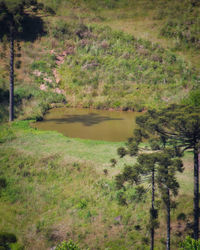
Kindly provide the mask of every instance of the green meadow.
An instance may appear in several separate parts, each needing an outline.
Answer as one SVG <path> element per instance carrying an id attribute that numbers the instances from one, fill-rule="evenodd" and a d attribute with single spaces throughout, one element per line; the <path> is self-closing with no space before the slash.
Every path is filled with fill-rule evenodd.
<path id="1" fill-rule="evenodd" d="M 18 246 L 23 245 L 27 249 L 49 249 L 62 241 L 71 239 L 76 242 L 84 249 L 148 249 L 149 239 L 149 234 L 146 226 L 148 222 L 148 213 L 150 206 L 150 196 L 148 192 L 140 202 L 134 195 L 135 189 L 130 187 L 126 193 L 129 203 L 126 207 L 120 204 L 120 191 L 116 191 L 114 177 L 122 168 L 124 164 L 130 164 L 134 162 L 133 158 L 127 157 L 120 159 L 116 152 L 118 147 L 124 143 L 116 143 L 68 138 L 56 132 L 35 130 L 29 127 L 29 122 L 14 122 L 12 126 L 1 127 L 0 161 L 1 171 L 1 176 L 5 178 L 7 185 L 5 189 L 1 189 L 0 222 L 0 230 L 16 233 L 19 240 Z M 185 172 L 178 177 L 181 187 L 180 192 L 177 198 L 178 204 L 177 209 L 172 211 L 172 242 L 174 249 L 179 246 L 180 238 L 189 230 L 187 226 L 192 220 L 192 155 L 188 152 L 184 158 Z M 165 249 L 164 241 L 165 235 L 165 216 L 162 210 L 162 204 L 160 204 L 160 227 L 156 232 L 156 249 Z M 118 161 L 114 168 L 110 162 L 111 157 Z M 181 217 L 182 213 L 186 216 Z"/>

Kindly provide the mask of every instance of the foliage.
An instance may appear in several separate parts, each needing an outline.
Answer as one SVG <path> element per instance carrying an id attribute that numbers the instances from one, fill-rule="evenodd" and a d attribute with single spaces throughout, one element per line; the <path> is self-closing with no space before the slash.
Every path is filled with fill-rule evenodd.
<path id="1" fill-rule="evenodd" d="M 71 23 L 67 23 L 67 22 L 63 20 L 59 20 L 57 21 L 50 27 L 49 32 L 50 36 L 51 36 L 58 39 L 66 39 L 66 38 L 70 39 L 73 34 L 73 27 Z"/>
<path id="2" fill-rule="evenodd" d="M 184 104 L 196 107 L 200 107 L 200 91 L 199 89 L 195 89 L 195 90 L 190 91 L 188 98 L 186 98 L 183 100 L 183 104 Z"/>
<path id="3" fill-rule="evenodd" d="M 152 105 L 148 102 L 147 98 L 154 102 L 149 95 L 149 90 L 143 90 L 147 88 L 151 89 L 158 88 L 168 88 L 176 83 L 176 87 L 181 88 L 186 85 L 195 85 L 198 80 L 194 71 L 181 59 L 171 52 L 166 51 L 157 44 L 153 44 L 147 41 L 141 39 L 137 39 L 130 35 L 117 31 L 113 31 L 108 27 L 103 27 L 95 25 L 89 25 L 85 31 L 80 32 L 79 28 L 74 26 L 74 33 L 80 36 L 79 41 L 72 36 L 74 43 L 68 47 L 75 48 L 71 54 L 66 57 L 64 62 L 59 68 L 59 73 L 61 77 L 61 85 L 69 96 L 69 101 L 71 95 L 76 95 L 76 102 L 71 105 L 87 107 L 91 106 L 95 108 L 108 108 L 110 107 L 124 109 L 133 109 L 140 111 L 146 106 Z M 164 97 L 156 99 L 156 103 L 159 99 L 163 103 Z"/>
<path id="4" fill-rule="evenodd" d="M 70 240 L 67 242 L 65 241 L 58 245 L 55 250 L 80 250 L 79 246 L 71 240 Z"/>
<path id="5" fill-rule="evenodd" d="M 145 130 L 145 131 L 158 137 L 162 141 L 164 145 L 173 145 L 173 151 L 169 154 L 173 153 L 177 156 L 181 156 L 185 150 L 190 149 L 193 151 L 194 159 L 194 214 L 194 224 L 193 228 L 194 232 L 194 239 L 198 240 L 199 228 L 199 181 L 198 177 L 199 173 L 199 158 L 200 132 L 200 111 L 199 107 L 190 106 L 184 105 L 177 105 L 173 104 L 161 110 L 150 110 L 144 115 L 136 118 L 136 121 L 139 126 L 141 130 Z M 178 185 L 173 177 L 174 171 L 172 168 L 172 173 L 168 172 L 172 178 L 171 180 L 167 181 L 168 188 L 172 184 L 175 188 L 172 193 L 176 196 Z M 169 163 L 167 159 L 162 159 L 164 168 L 161 168 L 161 178 L 160 183 L 166 180 L 165 171 L 168 171 L 168 168 L 164 165 Z M 182 163 L 176 159 L 175 166 L 179 172 L 182 168 Z M 168 203 L 165 194 L 162 198 L 166 199 L 166 203 Z"/>
<path id="6" fill-rule="evenodd" d="M 200 248 L 200 240 L 196 241 L 198 240 L 195 240 L 189 236 L 187 236 L 184 241 L 180 244 L 180 249 L 187 250 L 199 250 Z"/>
<path id="7" fill-rule="evenodd" d="M 50 104 L 53 103 L 61 103 L 65 102 L 65 97 L 61 94 L 55 93 L 57 92 L 47 91 L 43 91 L 34 86 L 30 87 L 20 87 L 16 88 L 15 95 L 15 102 L 18 106 L 19 108 L 19 112 L 18 110 L 17 114 L 24 118 L 31 120 L 39 120 L 43 119 L 43 116 L 48 109 L 50 108 Z M 32 108 L 31 113 L 26 113 L 26 105 L 24 108 L 23 104 L 26 103 L 27 101 L 30 105 L 33 101 L 34 105 Z"/>
<path id="8" fill-rule="evenodd" d="M 6 179 L 1 177 L 0 180 L 0 192 L 1 190 L 1 189 L 5 188 L 7 184 Z"/>
<path id="9" fill-rule="evenodd" d="M 123 10 L 132 10 L 133 15 L 132 13 L 131 17 L 140 16 L 145 14 L 154 9 L 153 15 L 153 19 L 160 20 L 164 20 L 161 24 L 160 35 L 175 40 L 176 44 L 176 49 L 180 49 L 182 47 L 187 48 L 198 49 L 200 45 L 199 43 L 200 39 L 199 20 L 200 6 L 198 1 L 186 0 L 182 1 L 178 0 L 173 1 L 157 0 L 149 0 L 151 1 L 144 0 L 139 2 L 135 0 L 130 1 L 126 0 L 105 0 L 99 1 L 89 0 L 81 1 L 83 0 L 73 1 L 72 0 L 68 2 L 67 8 L 71 8 L 74 7 L 82 9 L 86 8 L 94 12 L 99 14 L 100 11 L 107 9 L 114 9 L 114 11 L 118 9 Z M 53 9 L 58 11 L 63 8 L 64 4 L 67 4 L 62 0 L 53 0 L 49 1 L 43 0 L 44 3 L 50 5 Z M 128 18 L 130 14 L 128 12 L 126 15 L 121 14 L 122 18 Z M 134 12 L 135 8 L 137 10 L 135 14 Z"/>
<path id="10" fill-rule="evenodd" d="M 190 48 L 196 48 L 196 49 L 200 48 L 200 28 L 199 30 L 200 25 L 200 21 L 199 17 L 200 13 L 200 7 L 198 2 L 185 0 L 183 1 L 158 1 L 157 14 L 157 18 L 166 20 L 161 29 L 160 34 L 164 36 L 169 38 L 176 39 L 176 48 L 178 49 L 182 46 Z M 161 7 L 162 4 L 162 9 Z"/>
<path id="11" fill-rule="evenodd" d="M 79 242 L 81 248 L 110 248 L 131 249 L 133 242 L 138 242 L 137 247 L 141 246 L 142 237 L 150 235 L 148 226 L 149 220 L 150 196 L 148 192 L 144 195 L 142 200 L 138 202 L 136 189 L 131 185 L 127 185 L 125 190 L 120 190 L 128 205 L 119 205 L 120 201 L 117 196 L 113 175 L 123 169 L 124 162 L 129 166 L 133 164 L 134 157 L 116 158 L 116 153 L 117 148 L 124 145 L 124 142 L 118 143 L 68 138 L 56 132 L 39 131 L 29 127 L 29 121 L 16 121 L 11 126 L 16 136 L 14 141 L 6 141 L 0 145 L 0 156 L 1 176 L 6 178 L 7 184 L 6 188 L 2 190 L 0 202 L 0 216 L 2 223 L 0 223 L 0 230 L 6 230 L 15 233 L 26 249 L 31 245 L 35 249 L 45 249 L 58 244 L 61 240 L 60 235 L 67 239 L 72 238 L 74 242 Z M 191 153 L 187 153 L 184 159 L 186 170 L 183 175 L 177 175 L 183 193 L 175 199 L 179 202 L 178 209 L 173 212 L 172 221 L 173 225 L 178 226 L 176 219 L 179 213 L 184 212 L 189 218 L 192 208 L 192 176 L 191 167 L 192 157 Z M 102 170 L 110 166 L 109 160 L 113 158 L 117 159 L 117 167 L 109 169 L 108 176 L 103 175 Z M 165 215 L 156 202 L 155 206 L 159 209 L 159 221 L 164 226 Z M 172 247 L 178 249 L 177 245 L 181 238 L 172 233 Z M 154 241 L 159 250 L 163 247 L 160 241 L 159 233 Z M 79 208 L 80 201 L 88 201 L 83 209 Z M 164 235 L 165 227 L 160 227 L 159 231 Z M 148 187 L 149 183 L 145 182 L 144 188 Z M 78 162 L 79 168 L 75 167 Z M 40 207 L 40 213 L 37 212 Z"/>
<path id="12" fill-rule="evenodd" d="M 63 89 L 67 96 L 69 106 L 89 107 L 105 109 L 111 108 L 123 110 L 129 110 L 141 111 L 150 107 L 154 107 L 158 104 L 163 107 L 166 103 L 178 102 L 185 97 L 187 100 L 188 93 L 187 89 L 191 89 L 194 85 L 198 86 L 198 76 L 195 70 L 180 57 L 158 45 L 142 39 L 137 39 L 120 31 L 113 31 L 109 27 L 105 27 L 94 24 L 90 25 L 86 25 L 77 21 L 76 18 L 69 17 L 70 21 L 59 18 L 49 20 L 46 24 L 47 35 L 43 41 L 39 42 L 39 48 L 34 48 L 32 52 L 25 43 L 26 53 L 31 62 L 26 67 L 26 72 L 31 72 L 32 79 L 23 81 L 20 85 L 30 85 L 33 80 L 35 86 L 39 87 L 44 82 L 48 89 L 57 88 Z M 32 102 L 36 98 L 32 98 L 30 102 L 26 101 L 23 106 L 19 104 L 15 110 L 18 117 L 25 119 L 27 116 L 25 110 L 32 108 Z M 51 1 L 50 5 L 62 6 L 67 9 L 68 4 L 61 1 Z M 63 57 L 65 63 L 57 65 L 57 61 L 59 57 L 64 51 L 68 55 Z M 128 1 L 116 1 L 114 7 L 126 5 L 130 6 Z M 84 1 L 85 3 L 81 2 L 81 6 L 86 3 L 89 8 L 90 3 L 102 7 L 101 3 L 97 3 L 93 1 Z M 61 80 L 57 85 L 52 70 L 56 70 Z M 38 118 L 35 114 L 33 116 L 40 120 L 43 112 L 38 112 L 39 107 L 37 107 Z M 41 76 L 34 75 L 34 71 L 41 71 Z M 2 116 L 5 116 L 7 110 L 2 110 Z M 41 47 L 45 44 L 46 49 L 41 51 Z M 45 82 L 44 78 L 48 78 L 51 82 Z M 73 6 L 73 0 L 68 6 Z M 41 2 L 48 4 L 46 0 Z M 43 103 L 37 106 L 45 106 Z M 30 113 L 27 117 L 31 118 Z M 82 8 L 78 3 L 78 7 Z"/>
<path id="13" fill-rule="evenodd" d="M 10 249 L 9 247 L 10 243 L 14 243 L 17 242 L 17 239 L 15 235 L 11 233 L 4 232 L 0 232 L 0 249 L 6 249 L 4 250 L 9 249 Z"/>
<path id="14" fill-rule="evenodd" d="M 176 105 L 174 104 L 162 109 L 157 111 L 155 110 L 151 110 L 147 111 L 147 113 L 142 116 L 136 118 L 136 123 L 141 127 L 139 128 L 144 129 L 149 133 L 153 133 L 161 138 L 161 141 L 169 139 L 172 145 L 184 147 L 184 150 L 189 148 L 193 148 L 197 146 L 199 142 L 200 138 L 200 124 L 199 107 L 196 107 L 184 105 Z"/>

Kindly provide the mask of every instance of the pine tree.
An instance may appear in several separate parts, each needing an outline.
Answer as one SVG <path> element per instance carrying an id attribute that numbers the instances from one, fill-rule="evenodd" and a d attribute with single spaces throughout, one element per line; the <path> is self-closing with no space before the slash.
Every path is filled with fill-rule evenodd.
<path id="1" fill-rule="evenodd" d="M 155 207 L 155 177 L 156 171 L 157 153 L 141 153 L 141 151 L 148 150 L 141 147 L 141 143 L 143 138 L 148 138 L 147 134 L 142 131 L 138 129 L 134 129 L 134 137 L 128 139 L 126 146 L 126 148 L 122 147 L 118 149 L 118 154 L 123 158 L 127 153 L 131 156 L 138 156 L 137 160 L 137 164 L 131 167 L 130 166 L 126 166 L 122 174 L 116 175 L 116 181 L 118 188 L 123 187 L 123 184 L 128 181 L 132 184 L 136 184 L 136 185 L 140 184 L 142 176 L 146 176 L 151 183 L 151 201 L 150 216 L 149 225 L 151 237 L 151 250 L 155 249 L 154 248 L 154 238 L 155 230 L 159 224 L 157 220 L 158 215 L 158 211 Z M 151 149 L 160 149 L 159 145 L 158 145 L 151 139 Z"/>
<path id="2" fill-rule="evenodd" d="M 164 203 L 166 208 L 167 218 L 167 231 L 166 250 L 170 250 L 170 230 L 171 232 L 170 223 L 170 214 L 172 206 L 171 197 L 172 195 L 175 196 L 179 193 L 178 192 L 179 185 L 176 179 L 176 172 L 182 172 L 183 170 L 183 166 L 182 161 L 178 158 L 176 153 L 173 149 L 169 148 L 169 149 L 165 148 L 164 150 L 156 155 L 158 167 L 157 168 L 158 173 L 157 174 L 157 178 L 156 182 L 157 182 L 161 193 L 161 197 Z"/>
<path id="3" fill-rule="evenodd" d="M 157 160 L 157 156 L 155 153 L 147 154 L 144 153 L 139 155 L 137 160 L 141 170 L 142 168 L 142 175 L 149 175 L 149 177 L 151 184 L 151 201 L 150 216 L 149 225 L 151 236 L 151 245 L 150 249 L 153 250 L 154 248 L 154 240 L 155 230 L 158 226 L 158 220 L 157 222 L 158 214 L 158 209 L 156 209 L 155 204 L 155 188 L 156 184 L 155 182 L 155 178 L 157 171 L 157 166 L 156 162 Z"/>
<path id="4" fill-rule="evenodd" d="M 163 109 L 158 111 L 154 110 L 150 110 L 143 115 L 139 117 L 137 117 L 136 121 L 141 131 L 145 131 L 147 133 L 154 134 L 154 136 L 158 136 L 163 143 L 172 145 L 177 152 L 177 154 L 183 153 L 185 150 L 189 149 L 193 150 L 194 160 L 194 223 L 193 230 L 194 234 L 193 236 L 195 240 L 198 240 L 199 234 L 199 158 L 200 136 L 200 108 L 190 106 L 180 105 L 175 105 L 175 104 Z"/>
<path id="5" fill-rule="evenodd" d="M 48 11 L 52 14 L 54 12 L 50 9 L 45 9 L 43 4 L 39 3 L 38 4 L 36 0 L 0 0 L 0 29 L 2 34 L 6 34 L 10 41 L 10 95 L 9 100 L 10 104 L 9 111 L 9 121 L 13 121 L 14 117 L 14 42 L 17 36 L 23 29 L 23 25 L 22 25 L 24 17 L 26 16 L 26 12 L 36 14 L 37 10 L 43 9 Z"/>

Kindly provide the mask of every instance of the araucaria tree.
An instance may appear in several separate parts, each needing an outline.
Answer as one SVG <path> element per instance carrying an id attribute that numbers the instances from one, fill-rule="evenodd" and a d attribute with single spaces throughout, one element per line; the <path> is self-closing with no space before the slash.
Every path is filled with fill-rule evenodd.
<path id="1" fill-rule="evenodd" d="M 45 9 L 42 3 L 37 3 L 37 0 L 0 0 L 0 26 L 1 34 L 5 34 L 9 39 L 10 43 L 10 95 L 9 100 L 10 104 L 9 111 L 9 121 L 13 121 L 14 117 L 14 42 L 15 40 L 22 31 L 23 29 L 23 22 L 24 18 L 26 15 L 31 13 L 35 15 L 35 14 L 38 10 Z M 53 12 L 48 8 L 47 11 L 49 12 Z"/>
<path id="2" fill-rule="evenodd" d="M 136 122 L 141 129 L 145 131 L 153 134 L 159 137 L 165 144 L 169 145 L 173 145 L 175 150 L 184 152 L 184 151 L 189 149 L 193 151 L 194 159 L 194 215 L 193 236 L 196 241 L 199 237 L 199 158 L 200 136 L 200 108 L 190 106 L 180 105 L 170 105 L 169 107 L 162 109 L 158 111 L 154 110 L 150 110 L 143 115 L 137 118 Z"/>
<path id="3" fill-rule="evenodd" d="M 150 215 L 149 226 L 151 237 L 151 250 L 155 249 L 154 248 L 154 238 L 155 230 L 158 225 L 158 211 L 155 206 L 155 196 L 156 186 L 160 189 L 161 196 L 166 208 L 167 227 L 166 248 L 169 250 L 170 248 L 170 213 L 173 202 L 171 200 L 172 195 L 175 196 L 178 194 L 179 185 L 176 179 L 175 175 L 177 171 L 182 172 L 183 170 L 183 166 L 182 162 L 179 158 L 181 155 L 180 151 L 173 145 L 166 146 L 166 138 L 160 137 L 158 135 L 157 139 L 154 134 L 154 139 L 149 139 L 149 148 L 144 148 L 141 146 L 142 138 L 150 138 L 152 134 L 148 131 L 140 130 L 136 129 L 134 132 L 134 137 L 129 139 L 127 143 L 127 147 L 125 148 L 122 147 L 118 149 L 118 153 L 122 158 L 127 154 L 133 156 L 137 156 L 137 162 L 134 166 L 130 167 L 126 166 L 123 172 L 116 177 L 116 181 L 118 188 L 122 187 L 124 183 L 129 182 L 137 184 L 140 184 L 142 179 L 149 180 L 151 183 L 151 202 Z M 146 151 L 150 150 L 150 152 Z"/>
<path id="4" fill-rule="evenodd" d="M 183 169 L 183 166 L 182 161 L 178 158 L 177 157 L 177 153 L 174 149 L 170 148 L 165 148 L 163 151 L 157 154 L 156 158 L 158 166 L 157 169 L 157 179 L 156 181 L 158 185 L 161 195 L 161 197 L 164 203 L 166 208 L 166 212 L 167 216 L 166 215 L 167 223 L 167 230 L 166 249 L 169 250 L 170 248 L 170 224 L 171 226 L 170 219 L 170 214 L 171 210 L 174 206 L 173 207 L 174 202 L 171 202 L 171 199 L 172 195 L 175 196 L 179 193 L 178 192 L 179 185 L 177 181 L 175 176 L 177 171 L 182 173 Z"/>
<path id="5" fill-rule="evenodd" d="M 150 249 L 153 250 L 154 248 L 154 240 L 155 230 L 158 226 L 159 224 L 157 219 L 158 217 L 158 209 L 156 209 L 155 204 L 155 195 L 156 187 L 155 178 L 157 174 L 157 157 L 156 153 L 143 153 L 139 155 L 137 159 L 141 173 L 144 176 L 148 176 L 151 183 L 151 201 L 150 216 L 149 225 L 151 237 L 151 245 Z"/>
<path id="6" fill-rule="evenodd" d="M 155 183 L 156 167 L 157 157 L 155 153 L 142 153 L 145 149 L 140 145 L 143 138 L 149 138 L 148 134 L 141 130 L 135 129 L 133 134 L 134 134 L 132 138 L 129 138 L 125 148 L 123 147 L 118 148 L 118 154 L 121 158 L 128 154 L 128 155 L 133 156 L 138 156 L 136 165 L 130 166 L 126 166 L 121 174 L 116 176 L 116 183 L 118 188 L 122 188 L 125 182 L 130 182 L 137 185 L 141 183 L 142 176 L 145 176 L 151 183 L 151 206 L 150 211 L 149 228 L 151 236 L 151 245 L 150 249 L 153 250 L 154 248 L 154 240 L 155 230 L 159 224 L 157 219 L 158 215 L 158 211 L 155 206 L 155 188 L 156 184 Z M 151 149 L 158 149 L 159 145 L 152 143 Z"/>

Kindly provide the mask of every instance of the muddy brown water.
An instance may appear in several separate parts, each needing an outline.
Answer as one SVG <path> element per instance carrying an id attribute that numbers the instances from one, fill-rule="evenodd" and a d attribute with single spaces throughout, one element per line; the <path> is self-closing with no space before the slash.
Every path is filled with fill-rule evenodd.
<path id="1" fill-rule="evenodd" d="M 54 108 L 48 111 L 48 112 L 45 116 L 43 121 L 36 122 L 33 126 L 41 130 L 50 130 L 57 131 L 68 137 L 87 139 L 98 140 L 111 141 L 115 142 L 124 141 L 132 135 L 133 130 L 136 126 L 135 122 L 135 118 L 140 114 L 136 112 L 123 112 L 117 111 L 99 110 L 67 108 L 63 107 L 61 108 Z"/>

